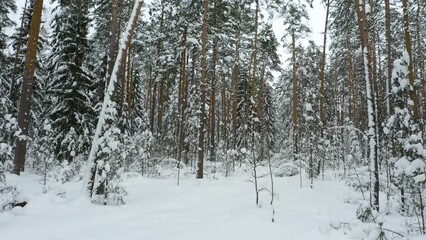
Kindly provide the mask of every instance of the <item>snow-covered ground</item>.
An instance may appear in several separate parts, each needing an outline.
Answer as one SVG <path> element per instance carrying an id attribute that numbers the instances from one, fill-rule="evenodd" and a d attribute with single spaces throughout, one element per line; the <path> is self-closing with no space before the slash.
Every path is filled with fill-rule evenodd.
<path id="1" fill-rule="evenodd" d="M 129 194 L 126 198 L 126 204 L 122 206 L 102 206 L 89 203 L 87 199 L 81 197 L 81 182 L 68 183 L 60 187 L 67 192 L 61 198 L 59 189 L 42 195 L 42 188 L 34 175 L 24 175 L 20 177 L 9 175 L 8 180 L 16 185 L 27 195 L 22 197 L 30 201 L 25 208 L 15 208 L 10 212 L 0 213 L 0 239 L 29 240 L 87 240 L 91 239 L 114 240 L 183 240 L 198 239 L 207 240 L 232 239 L 253 240 L 266 239 L 270 240 L 295 239 L 319 240 L 360 239 L 358 232 L 349 230 L 358 222 L 355 215 L 356 205 L 344 203 L 349 200 L 359 198 L 358 194 L 337 180 L 316 181 L 313 190 L 308 186 L 299 188 L 299 177 L 275 178 L 275 189 L 278 195 L 274 202 L 275 214 L 275 222 L 272 222 L 272 208 L 269 204 L 270 196 L 265 191 L 261 196 L 261 207 L 255 206 L 254 186 L 247 174 L 225 178 L 197 180 L 191 175 L 183 178 L 179 187 L 174 179 L 152 179 L 136 176 L 126 179 L 125 184 Z"/>

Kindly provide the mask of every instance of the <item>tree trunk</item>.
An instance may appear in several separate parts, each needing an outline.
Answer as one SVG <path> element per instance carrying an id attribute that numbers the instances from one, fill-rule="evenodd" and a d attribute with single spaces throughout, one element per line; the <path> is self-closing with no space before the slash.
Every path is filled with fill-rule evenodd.
<path id="1" fill-rule="evenodd" d="M 209 126 L 209 136 L 210 144 L 209 142 L 210 161 L 216 161 L 216 144 L 215 140 L 216 120 L 216 115 L 215 117 L 216 111 L 216 70 L 217 60 L 218 46 L 218 39 L 215 35 L 213 41 L 212 58 L 212 62 L 211 85 L 210 99 Z M 213 28 L 219 30 L 218 21 L 217 22 L 218 17 L 216 12 L 217 2 L 220 4 L 220 1 L 216 0 L 213 1 L 215 12 L 213 15 Z"/>
<path id="2" fill-rule="evenodd" d="M 162 131 L 162 122 L 163 116 L 164 98 L 164 91 L 165 93 L 164 87 L 165 89 L 164 82 L 164 76 L 162 76 L 160 84 L 159 93 L 159 97 L 157 115 L 157 128 L 159 133 L 163 132 Z"/>
<path id="3" fill-rule="evenodd" d="M 413 113 L 413 118 L 415 122 L 418 122 L 419 118 L 419 116 L 417 104 L 416 86 L 414 84 L 414 73 L 412 57 L 412 49 L 411 38 L 409 28 L 408 8 L 407 4 L 407 0 L 402 0 L 403 6 L 403 20 L 404 24 L 405 42 L 406 49 L 409 57 L 409 61 L 408 65 L 409 71 L 409 82 L 412 88 L 410 92 L 410 98 L 413 103 L 412 109 Z"/>
<path id="4" fill-rule="evenodd" d="M 157 84 L 154 78 L 153 88 L 151 94 L 152 98 L 151 102 L 150 117 L 150 124 L 151 132 L 154 133 L 155 129 L 155 112 L 156 104 L 157 88 Z"/>
<path id="5" fill-rule="evenodd" d="M 196 178 L 201 179 L 203 178 L 204 148 L 205 121 L 206 115 L 205 105 L 206 101 L 206 89 L 207 67 L 207 35 L 208 13 L 208 0 L 204 0 L 204 10 L 202 26 L 202 45 L 201 68 L 201 108 L 199 137 L 198 148 L 198 152 L 197 173 Z"/>
<path id="6" fill-rule="evenodd" d="M 238 98 L 237 100 L 238 92 L 238 68 L 237 63 L 234 63 L 234 65 L 232 71 L 232 91 L 233 89 L 232 98 L 233 96 L 232 103 L 232 124 L 233 146 L 236 151 L 237 147 L 237 132 L 238 134 L 237 127 L 237 123 L 238 115 L 237 111 L 238 107 Z M 236 48 L 237 56 L 238 54 L 238 43 Z"/>
<path id="7" fill-rule="evenodd" d="M 326 54 L 327 34 L 328 26 L 329 12 L 330 4 L 330 0 L 327 0 L 327 4 L 326 17 L 324 29 L 323 43 L 322 56 L 321 66 L 320 77 L 320 125 L 321 123 L 320 130 L 320 136 L 322 140 L 324 137 L 324 131 L 326 123 L 325 122 L 324 97 L 325 99 L 325 74 Z M 321 160 L 320 160 L 317 173 L 318 174 L 320 173 L 319 168 L 320 170 Z"/>
<path id="8" fill-rule="evenodd" d="M 180 116 L 179 131 L 178 160 L 179 164 L 182 160 L 182 152 L 184 151 L 185 131 L 185 121 L 186 103 L 187 99 L 186 98 L 186 85 L 187 87 L 186 71 L 187 47 L 186 49 L 187 43 L 187 29 L 185 29 L 183 38 L 184 40 L 183 42 L 184 48 L 182 52 L 181 63 L 181 73 L 179 89 L 180 93 L 179 99 L 180 105 Z M 180 171 L 180 166 L 178 166 L 178 167 Z M 178 185 L 179 183 L 179 178 L 178 180 Z"/>
<path id="9" fill-rule="evenodd" d="M 127 103 L 128 117 L 130 118 L 132 114 L 133 92 L 134 91 L 133 84 L 133 80 L 131 56 L 132 56 L 131 51 L 131 44 L 129 44 L 128 48 L 129 48 L 128 52 L 127 63 L 127 88 Z"/>
<path id="10" fill-rule="evenodd" d="M 328 26 L 329 10 L 330 0 L 327 0 L 327 7 L 325 24 L 323 42 L 322 59 L 321 63 L 320 82 L 320 112 L 321 130 L 322 134 L 323 134 L 323 130 L 325 126 L 325 115 L 324 111 L 325 83 L 325 72 L 326 54 L 326 50 L 327 34 Z"/>
<path id="11" fill-rule="evenodd" d="M 261 76 L 260 81 L 260 87 L 258 99 L 258 116 L 260 120 L 259 128 L 260 140 L 260 149 L 259 158 L 262 162 L 265 156 L 265 147 L 266 149 L 266 153 L 269 154 L 270 145 L 269 147 L 265 142 L 265 134 L 264 127 L 266 123 L 265 114 L 265 88 L 266 68 L 266 64 L 264 60 L 263 64 Z"/>
<path id="12" fill-rule="evenodd" d="M 377 129 L 377 125 L 375 117 L 376 112 L 375 108 L 374 91 L 373 93 L 374 86 L 374 80 L 371 76 L 369 66 L 371 66 L 371 53 L 369 45 L 368 36 L 368 28 L 366 19 L 365 4 L 365 0 L 361 5 L 360 0 L 355 0 L 356 12 L 358 19 L 362 49 L 364 66 L 364 75 L 366 84 L 367 106 L 368 126 L 369 128 L 368 133 L 370 138 L 369 145 L 370 149 L 369 154 L 370 163 L 371 179 L 371 186 L 370 203 L 373 208 L 378 211 L 379 209 L 379 189 L 378 166 L 378 162 Z"/>
<path id="13" fill-rule="evenodd" d="M 297 77 L 297 73 L 296 52 L 295 34 L 293 31 L 292 36 L 292 68 L 293 96 L 293 106 L 292 110 L 293 130 L 293 157 L 295 162 L 295 164 L 298 158 L 298 108 L 298 104 Z"/>
<path id="14" fill-rule="evenodd" d="M 418 3 L 417 13 L 416 34 L 417 38 L 418 66 L 419 76 L 422 88 L 418 89 L 421 93 L 422 98 L 422 102 L 418 102 L 421 104 L 422 108 L 421 110 L 422 112 L 423 121 L 426 121 L 426 87 L 425 70 L 424 55 L 422 52 L 422 32 L 420 27 L 422 23 L 422 20 L 420 14 L 421 9 L 426 6 L 422 6 L 422 3 Z M 424 130 L 424 137 L 426 133 Z"/>
<path id="15" fill-rule="evenodd" d="M 390 7 L 390 3 L 389 0 L 385 0 L 385 15 L 386 21 L 385 25 L 386 29 L 387 54 L 387 71 L 386 90 L 386 94 L 387 96 L 390 92 L 390 88 L 392 81 L 392 70 L 393 66 L 392 53 L 392 48 L 391 27 Z M 387 115 L 389 118 L 391 111 L 390 102 L 389 97 L 386 97 L 386 109 Z"/>
<path id="16" fill-rule="evenodd" d="M 119 35 L 118 28 L 119 28 L 118 21 L 118 7 L 120 0 L 113 0 L 112 8 L 112 12 L 110 26 L 109 46 L 108 51 L 107 68 L 107 72 L 106 79 L 109 80 L 111 76 L 116 58 L 118 43 L 118 33 Z M 105 82 L 106 86 L 108 85 L 108 82 Z"/>
<path id="17" fill-rule="evenodd" d="M 256 5 L 255 24 L 255 30 L 254 43 L 252 55 L 253 61 L 252 71 L 251 94 L 251 109 L 254 113 L 255 107 L 255 102 L 254 104 L 255 94 L 256 79 L 257 61 L 258 33 L 258 27 L 259 9 L 259 0 L 256 0 Z"/>
<path id="18" fill-rule="evenodd" d="M 33 16 L 32 16 L 29 36 L 26 54 L 22 87 L 18 115 L 18 125 L 21 132 L 16 140 L 16 146 L 14 160 L 15 165 L 14 168 L 14 174 L 19 175 L 24 169 L 26 157 L 26 143 L 29 137 L 28 135 L 31 117 L 31 111 L 32 97 L 34 85 L 34 75 L 37 59 L 37 49 L 40 29 L 43 4 L 43 0 L 35 0 Z"/>

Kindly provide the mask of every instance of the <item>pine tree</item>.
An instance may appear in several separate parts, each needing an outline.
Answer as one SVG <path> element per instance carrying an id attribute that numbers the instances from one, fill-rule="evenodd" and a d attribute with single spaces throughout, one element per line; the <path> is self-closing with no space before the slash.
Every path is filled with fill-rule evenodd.
<path id="1" fill-rule="evenodd" d="M 393 74 L 392 97 L 397 106 L 394 110 L 394 114 L 388 119 L 386 131 L 389 143 L 395 142 L 391 147 L 393 155 L 395 159 L 394 165 L 395 171 L 395 185 L 400 189 L 402 209 L 406 212 L 407 202 L 410 198 L 407 192 L 413 192 L 414 196 L 420 193 L 420 202 L 414 203 L 420 205 L 425 205 L 422 201 L 422 190 L 426 182 L 425 175 L 426 164 L 424 160 L 426 156 L 426 151 L 424 147 L 421 130 L 414 117 L 414 106 L 411 102 L 410 92 L 413 90 L 409 80 L 409 56 L 405 51 L 400 59 L 395 60 L 393 68 Z"/>

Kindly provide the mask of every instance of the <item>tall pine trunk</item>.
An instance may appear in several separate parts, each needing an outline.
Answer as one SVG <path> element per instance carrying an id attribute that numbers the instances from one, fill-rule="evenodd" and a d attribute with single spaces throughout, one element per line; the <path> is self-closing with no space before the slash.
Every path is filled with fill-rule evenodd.
<path id="1" fill-rule="evenodd" d="M 18 125 L 20 130 L 20 134 L 16 140 L 16 146 L 14 160 L 15 165 L 14 168 L 14 174 L 20 175 L 20 172 L 24 171 L 26 156 L 26 144 L 29 137 L 28 135 L 31 117 L 31 111 L 32 97 L 34 86 L 34 75 L 37 59 L 37 49 L 40 29 L 43 4 L 43 0 L 35 0 L 33 15 L 31 19 L 31 23 L 29 36 L 25 60 L 24 72 L 20 100 L 18 115 Z"/>
<path id="2" fill-rule="evenodd" d="M 371 52 L 369 43 L 368 38 L 368 26 L 366 16 L 366 11 L 365 0 L 361 4 L 359 0 L 355 0 L 356 12 L 358 18 L 358 22 L 360 33 L 362 51 L 363 55 L 364 71 L 365 82 L 366 86 L 367 106 L 369 144 L 369 156 L 371 177 L 370 198 L 370 203 L 373 208 L 378 211 L 379 209 L 379 187 L 378 164 L 377 128 L 375 104 L 375 96 L 373 91 L 374 87 L 373 88 L 375 79 L 372 79 L 371 70 L 368 66 L 371 66 Z"/>
<path id="3" fill-rule="evenodd" d="M 204 0 L 203 8 L 204 8 L 202 27 L 202 38 L 201 73 L 201 103 L 200 126 L 199 133 L 198 150 L 198 154 L 197 171 L 196 178 L 203 178 L 204 152 L 204 143 L 206 112 L 205 106 L 206 102 L 206 89 L 207 67 L 207 41 L 208 7 L 208 0 Z"/>
<path id="4" fill-rule="evenodd" d="M 387 69 L 386 90 L 386 95 L 390 93 L 390 87 L 392 80 L 392 70 L 393 66 L 392 53 L 392 45 L 391 30 L 391 26 L 390 5 L 390 0 L 385 0 L 385 16 L 386 20 L 385 25 L 386 29 L 387 57 Z M 386 110 L 387 116 L 391 116 L 390 115 L 391 110 L 389 97 L 387 97 L 386 100 Z"/>
<path id="5" fill-rule="evenodd" d="M 327 0 L 327 6 L 325 23 L 324 30 L 323 42 L 322 57 L 321 63 L 320 78 L 320 122 L 321 126 L 320 127 L 320 132 L 321 138 L 323 141 L 324 136 L 325 124 L 326 126 L 325 119 L 324 101 L 325 97 L 325 74 L 326 54 L 327 34 L 328 26 L 329 12 L 330 4 L 330 0 Z M 317 174 L 320 174 L 321 164 L 324 164 L 324 160 L 320 160 L 318 166 L 317 170 Z"/>
<path id="6" fill-rule="evenodd" d="M 109 43 L 108 54 L 107 65 L 106 86 L 108 86 L 108 82 L 107 82 L 110 78 L 113 70 L 117 52 L 118 42 L 118 34 L 119 36 L 118 27 L 119 29 L 118 22 L 118 16 L 119 0 L 113 0 L 111 17 L 110 28 Z"/>
<path id="7" fill-rule="evenodd" d="M 410 33 L 409 28 L 408 7 L 407 0 L 402 0 L 403 6 L 403 20 L 404 26 L 405 42 L 406 50 L 408 54 L 409 58 L 408 68 L 409 72 L 409 82 L 411 86 L 410 97 L 410 99 L 413 103 L 412 108 L 414 121 L 417 123 L 419 119 L 419 114 L 417 104 L 418 104 L 417 99 L 416 91 L 416 87 L 414 83 L 414 69 L 413 64 L 411 36 Z"/>

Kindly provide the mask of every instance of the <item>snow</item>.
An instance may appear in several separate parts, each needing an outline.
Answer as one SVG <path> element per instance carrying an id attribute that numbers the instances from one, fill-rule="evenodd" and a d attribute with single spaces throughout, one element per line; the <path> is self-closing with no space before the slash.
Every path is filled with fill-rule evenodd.
<path id="1" fill-rule="evenodd" d="M 426 178 L 425 174 L 422 174 L 418 175 L 414 177 L 413 178 L 416 184 L 417 183 L 424 182 L 426 179 Z"/>
<path id="2" fill-rule="evenodd" d="M 187 42 L 193 45 L 197 46 L 201 45 L 198 41 L 197 39 L 189 37 L 187 41 L 189 41 Z"/>
<path id="3" fill-rule="evenodd" d="M 416 171 L 420 171 L 426 167 L 426 165 L 424 161 L 420 159 L 415 159 L 415 160 L 411 162 L 410 166 L 407 167 L 405 171 L 406 174 L 410 176 L 411 175 L 413 175 Z"/>
<path id="4" fill-rule="evenodd" d="M 184 240 L 199 238 L 204 240 L 233 239 L 255 240 L 262 239 L 306 239 L 327 240 L 352 239 L 345 233 L 355 221 L 355 205 L 344 204 L 344 199 L 358 196 L 339 181 L 316 182 L 313 190 L 306 186 L 300 189 L 298 176 L 287 178 L 276 178 L 275 184 L 278 195 L 274 202 L 275 222 L 271 222 L 272 208 L 269 204 L 270 196 L 265 192 L 261 194 L 261 207 L 255 207 L 253 184 L 249 182 L 250 176 L 246 174 L 227 178 L 196 180 L 193 175 L 182 177 L 180 186 L 176 186 L 176 179 L 149 179 L 133 174 L 124 181 L 129 194 L 124 206 L 105 206 L 92 204 L 80 194 L 81 182 L 73 182 L 58 186 L 56 191 L 50 191 L 46 194 L 42 194 L 42 188 L 35 176 L 23 174 L 21 177 L 9 176 L 9 181 L 19 186 L 21 192 L 27 192 L 28 205 L 23 208 L 0 214 L 0 229 L 2 239 L 63 240 L 87 240 L 92 239 L 115 240 L 119 239 Z M 67 193 L 61 197 L 62 192 Z"/>
<path id="5" fill-rule="evenodd" d="M 307 112 L 312 111 L 313 111 L 312 104 L 308 103 L 306 103 L 305 106 L 306 111 L 309 111 Z"/>

